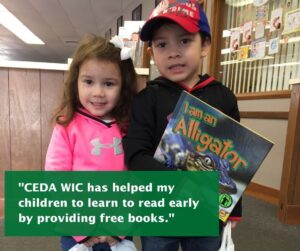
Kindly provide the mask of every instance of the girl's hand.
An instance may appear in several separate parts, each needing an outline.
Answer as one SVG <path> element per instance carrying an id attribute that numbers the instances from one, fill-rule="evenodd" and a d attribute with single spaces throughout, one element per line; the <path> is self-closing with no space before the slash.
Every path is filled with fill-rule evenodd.
<path id="1" fill-rule="evenodd" d="M 107 236 L 107 241 L 105 242 L 108 242 L 109 246 L 112 246 L 118 243 L 118 240 L 117 240 L 111 236 Z"/>
<path id="2" fill-rule="evenodd" d="M 91 247 L 98 243 L 103 243 L 107 242 L 110 246 L 112 246 L 116 244 L 117 244 L 118 241 L 114 238 L 110 236 L 92 236 L 94 237 L 90 237 L 87 241 L 83 243 L 86 247 Z"/>
<path id="3" fill-rule="evenodd" d="M 93 236 L 91 237 L 86 241 L 83 243 L 86 247 L 91 247 L 98 243 L 99 243 L 99 238 L 97 236 Z"/>

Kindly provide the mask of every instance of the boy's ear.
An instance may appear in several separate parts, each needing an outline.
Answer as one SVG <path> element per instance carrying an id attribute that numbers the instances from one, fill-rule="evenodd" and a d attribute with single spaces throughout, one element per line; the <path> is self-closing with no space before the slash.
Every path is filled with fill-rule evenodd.
<path id="1" fill-rule="evenodd" d="M 201 57 L 203 57 L 203 58 L 207 56 L 211 46 L 211 43 L 207 41 L 206 41 L 202 44 L 201 51 Z"/>
<path id="2" fill-rule="evenodd" d="M 153 52 L 152 47 L 148 47 L 147 49 L 147 53 L 152 57 L 153 57 Z"/>

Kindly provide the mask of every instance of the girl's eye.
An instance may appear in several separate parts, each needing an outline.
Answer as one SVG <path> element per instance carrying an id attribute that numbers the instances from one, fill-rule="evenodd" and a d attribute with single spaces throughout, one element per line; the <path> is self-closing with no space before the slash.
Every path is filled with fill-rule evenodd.
<path id="1" fill-rule="evenodd" d="M 85 79 L 83 82 L 89 85 L 93 83 L 94 82 L 90 79 Z"/>
<path id="2" fill-rule="evenodd" d="M 104 83 L 106 85 L 104 86 L 110 87 L 114 85 L 114 84 L 115 83 L 111 82 L 108 81 Z"/>

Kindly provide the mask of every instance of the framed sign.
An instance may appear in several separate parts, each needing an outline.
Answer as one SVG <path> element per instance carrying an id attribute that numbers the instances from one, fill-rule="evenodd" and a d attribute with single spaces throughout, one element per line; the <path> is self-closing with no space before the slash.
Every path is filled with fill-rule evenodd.
<path id="1" fill-rule="evenodd" d="M 123 16 L 120 16 L 117 20 L 117 33 L 116 31 L 117 35 L 119 35 L 119 28 L 123 26 Z"/>
<path id="2" fill-rule="evenodd" d="M 132 12 L 132 21 L 138 21 L 142 20 L 142 4 L 138 5 Z"/>

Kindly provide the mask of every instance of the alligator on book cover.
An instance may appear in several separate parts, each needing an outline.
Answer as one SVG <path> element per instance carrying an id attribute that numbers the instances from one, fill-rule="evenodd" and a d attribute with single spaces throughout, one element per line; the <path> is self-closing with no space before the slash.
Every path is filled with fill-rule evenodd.
<path id="1" fill-rule="evenodd" d="M 183 92 L 177 104 L 163 135 L 154 157 L 170 168 L 193 171 L 219 171 L 219 184 L 220 196 L 219 201 L 220 205 L 219 218 L 225 222 L 244 191 L 273 145 L 270 141 L 234 120 L 218 110 L 186 92 Z"/>

